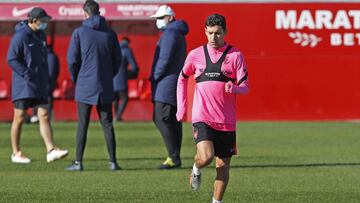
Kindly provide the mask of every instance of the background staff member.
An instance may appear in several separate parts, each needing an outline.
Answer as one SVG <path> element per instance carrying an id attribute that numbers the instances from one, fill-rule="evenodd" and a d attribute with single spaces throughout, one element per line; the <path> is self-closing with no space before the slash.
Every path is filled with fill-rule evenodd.
<path id="1" fill-rule="evenodd" d="M 35 7 L 28 13 L 28 20 L 20 22 L 15 28 L 15 33 L 11 41 L 7 58 L 8 63 L 12 70 L 12 99 L 14 106 L 14 116 L 11 129 L 11 142 L 13 152 L 10 159 L 14 163 L 29 163 L 32 161 L 22 153 L 19 145 L 22 125 L 26 117 L 26 110 L 33 107 L 38 108 L 37 114 L 39 119 L 40 133 L 44 141 L 48 153 L 46 157 L 48 163 L 64 157 L 68 154 L 68 150 L 61 150 L 54 146 L 52 130 L 49 117 L 48 102 L 48 88 L 49 79 L 47 59 L 47 54 L 45 30 L 51 18 L 43 8 Z"/>
<path id="2" fill-rule="evenodd" d="M 154 104 L 154 108 L 153 119 L 162 136 L 168 151 L 168 157 L 163 164 L 160 165 L 159 169 L 169 169 L 179 167 L 181 166 L 180 152 L 182 139 L 182 124 L 176 120 L 176 91 L 177 79 L 186 58 L 186 41 L 185 36 L 188 32 L 188 27 L 184 20 L 175 20 L 175 12 L 168 6 L 162 4 L 152 18 L 156 18 L 156 26 L 163 32 L 157 44 L 155 51 L 150 79 L 152 84 L 152 97 Z"/>
<path id="3" fill-rule="evenodd" d="M 95 105 L 104 133 L 110 160 L 110 170 L 119 170 L 120 168 L 117 163 L 116 158 L 116 148 L 115 135 L 113 126 L 112 107 L 112 103 L 114 99 L 113 82 L 113 78 L 116 74 L 121 64 L 121 53 L 116 33 L 106 25 L 105 17 L 100 16 L 98 3 L 92 0 L 87 0 L 83 6 L 85 14 L 86 20 L 83 21 L 82 25 L 73 32 L 67 56 L 68 65 L 71 77 L 75 84 L 75 101 L 77 102 L 78 116 L 78 123 L 76 139 L 76 159 L 72 165 L 67 168 L 67 170 L 74 171 L 79 171 L 83 170 L 82 160 L 85 147 L 92 106 Z"/>

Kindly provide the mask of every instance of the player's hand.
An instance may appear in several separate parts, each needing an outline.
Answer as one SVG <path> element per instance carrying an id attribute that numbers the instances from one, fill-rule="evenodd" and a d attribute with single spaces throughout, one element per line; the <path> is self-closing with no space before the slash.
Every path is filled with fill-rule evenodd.
<path id="1" fill-rule="evenodd" d="M 225 86 L 225 92 L 228 93 L 233 93 L 233 89 L 234 85 L 232 81 L 230 81 L 226 83 Z"/>
<path id="2" fill-rule="evenodd" d="M 176 114 L 176 117 L 179 122 L 181 122 L 185 121 L 186 117 L 186 116 L 185 112 L 179 112 L 179 110 Z"/>

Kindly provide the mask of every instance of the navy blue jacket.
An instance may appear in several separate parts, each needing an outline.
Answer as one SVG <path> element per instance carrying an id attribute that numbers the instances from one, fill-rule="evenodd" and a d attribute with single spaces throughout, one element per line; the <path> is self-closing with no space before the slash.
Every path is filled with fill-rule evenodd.
<path id="1" fill-rule="evenodd" d="M 49 81 L 48 72 L 46 38 L 44 31 L 33 31 L 28 25 L 28 21 L 22 21 L 15 26 L 15 33 L 11 40 L 9 50 L 8 49 L 7 61 L 12 71 L 12 102 L 21 99 L 34 98 L 47 100 L 48 96 L 47 86 Z"/>
<path id="2" fill-rule="evenodd" d="M 75 101 L 92 105 L 106 105 L 111 104 L 114 99 L 113 82 L 113 78 L 116 74 L 121 64 L 121 53 L 116 33 L 106 25 L 105 18 L 99 15 L 94 15 L 83 21 L 82 25 L 73 31 L 67 55 L 68 68 L 70 72 L 71 77 L 75 84 Z"/>
<path id="3" fill-rule="evenodd" d="M 130 67 L 131 71 L 138 71 L 138 67 L 134 56 L 132 52 L 127 43 L 120 43 L 121 52 L 122 56 L 122 63 L 118 72 L 114 78 L 113 82 L 114 90 L 115 92 L 122 91 L 127 91 L 128 89 L 127 81 L 128 79 L 128 66 L 130 63 Z"/>
<path id="4" fill-rule="evenodd" d="M 57 79 L 59 75 L 59 62 L 58 58 L 55 54 L 52 49 L 48 47 L 47 50 L 47 60 L 48 64 L 49 78 L 50 80 L 48 88 L 49 94 L 50 97 L 51 95 L 54 90 L 56 86 Z"/>
<path id="5" fill-rule="evenodd" d="M 154 101 L 170 104 L 176 106 L 176 93 L 177 81 L 179 74 L 182 69 L 184 62 L 186 58 L 186 41 L 185 36 L 188 32 L 188 26 L 185 21 L 177 20 L 172 22 L 167 25 L 158 42 L 155 51 L 152 68 L 150 79 L 152 83 L 152 97 Z"/>

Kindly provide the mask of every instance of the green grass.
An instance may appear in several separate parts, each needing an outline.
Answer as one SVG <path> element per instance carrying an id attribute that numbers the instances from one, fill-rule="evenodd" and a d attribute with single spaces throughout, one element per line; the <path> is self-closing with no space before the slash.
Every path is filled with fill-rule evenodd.
<path id="1" fill-rule="evenodd" d="M 76 123 L 54 123 L 55 142 L 63 148 L 70 149 L 70 155 L 64 160 L 49 164 L 45 163 L 45 150 L 36 125 L 24 125 L 21 148 L 34 162 L 27 165 L 10 164 L 11 150 L 9 136 L 10 124 L 0 124 L 0 202 L 167 202 L 210 202 L 212 195 L 212 186 L 215 174 L 213 165 L 203 170 L 203 180 L 201 189 L 197 192 L 190 191 L 188 184 L 188 178 L 195 150 L 192 138 L 190 124 L 185 124 L 182 153 L 183 161 L 183 168 L 178 170 L 160 171 L 155 168 L 165 159 L 166 153 L 161 137 L 152 123 L 116 123 L 118 163 L 125 169 L 116 173 L 108 170 L 106 149 L 101 128 L 98 123 L 91 123 L 89 131 L 87 147 L 85 151 L 84 172 L 68 172 L 64 170 L 74 157 Z M 239 155 L 232 159 L 231 179 L 223 201 L 227 202 L 360 202 L 360 123 L 334 122 L 238 122 L 237 137 Z"/>

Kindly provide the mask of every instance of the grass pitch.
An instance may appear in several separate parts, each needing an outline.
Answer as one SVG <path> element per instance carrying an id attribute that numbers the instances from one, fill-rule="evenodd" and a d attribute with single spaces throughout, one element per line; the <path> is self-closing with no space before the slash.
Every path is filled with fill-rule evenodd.
<path id="1" fill-rule="evenodd" d="M 214 164 L 203 170 L 202 185 L 198 192 L 191 191 L 188 184 L 188 179 L 195 149 L 191 133 L 191 124 L 184 124 L 184 134 L 182 151 L 183 169 L 161 171 L 156 169 L 166 156 L 165 148 L 160 135 L 152 123 L 116 123 L 118 162 L 124 170 L 117 172 L 112 172 L 108 169 L 106 148 L 100 124 L 96 122 L 90 124 L 84 160 L 84 172 L 70 172 L 63 170 L 75 157 L 75 139 L 76 123 L 59 123 L 53 124 L 55 141 L 59 146 L 70 150 L 70 156 L 63 160 L 48 165 L 45 160 L 45 148 L 39 134 L 38 125 L 24 125 L 21 143 L 23 152 L 33 160 L 29 165 L 10 164 L 11 149 L 9 136 L 10 124 L 6 123 L 0 124 L 0 202 L 162 202 L 166 203 L 181 202 L 211 202 L 212 186 L 215 175 Z M 237 137 L 239 155 L 233 158 L 229 184 L 223 202 L 360 202 L 360 123 L 332 122 L 238 122 Z"/>

